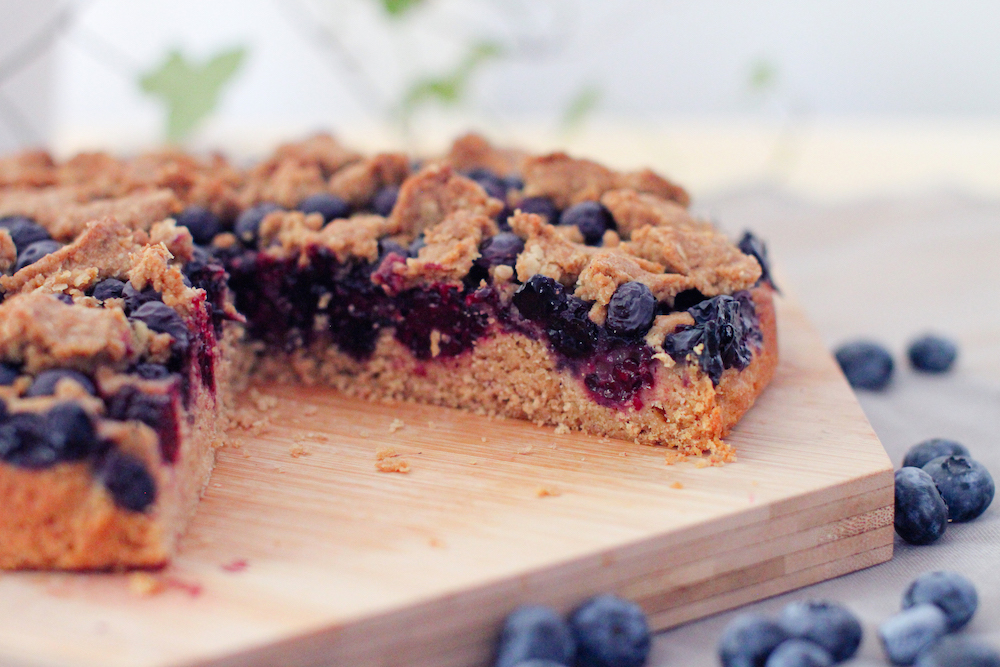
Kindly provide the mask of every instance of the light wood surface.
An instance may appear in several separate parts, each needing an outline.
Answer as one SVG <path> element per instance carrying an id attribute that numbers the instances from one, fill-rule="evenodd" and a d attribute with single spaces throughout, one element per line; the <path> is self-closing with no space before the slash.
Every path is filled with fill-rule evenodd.
<path id="1" fill-rule="evenodd" d="M 884 561 L 892 556 L 892 465 L 820 339 L 795 305 L 779 299 L 780 366 L 774 381 L 728 439 L 738 447 L 739 462 L 720 467 L 700 467 L 693 461 L 666 465 L 664 449 L 553 431 L 515 420 L 500 421 L 429 406 L 359 402 L 322 389 L 273 386 L 260 389 L 279 403 L 265 412 L 265 431 L 241 436 L 242 447 L 226 447 L 175 564 L 153 575 L 20 573 L 0 574 L 0 665 L 162 666 L 199 665 L 397 665 L 439 667 L 487 664 L 501 618 L 520 603 L 543 602 L 568 610 L 591 594 L 612 590 L 640 602 L 660 629 Z M 377 472 L 376 449 L 389 446 L 411 465 L 408 474 Z M 166 588 L 154 596 L 137 594 L 138 584 L 154 582 Z"/>

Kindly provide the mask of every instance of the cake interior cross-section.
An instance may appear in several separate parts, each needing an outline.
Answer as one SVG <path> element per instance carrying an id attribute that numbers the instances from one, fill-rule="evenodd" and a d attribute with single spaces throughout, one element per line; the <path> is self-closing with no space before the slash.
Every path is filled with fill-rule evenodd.
<path id="1" fill-rule="evenodd" d="M 263 160 L 244 168 L 220 155 L 198 156 L 168 149 L 125 158 L 87 152 L 59 162 L 40 150 L 0 159 L 0 533 L 0 568 L 106 569 L 159 566 L 168 562 L 209 478 L 233 396 L 253 381 L 308 382 L 367 398 L 412 400 L 656 445 L 721 463 L 734 459 L 734 450 L 722 440 L 771 379 L 778 360 L 773 292 L 764 243 L 748 232 L 737 243 L 689 213 L 687 192 L 649 170 L 622 173 L 560 152 L 538 156 L 494 146 L 475 134 L 460 137 L 446 154 L 417 160 L 400 153 L 358 154 L 325 134 L 282 146 Z"/>

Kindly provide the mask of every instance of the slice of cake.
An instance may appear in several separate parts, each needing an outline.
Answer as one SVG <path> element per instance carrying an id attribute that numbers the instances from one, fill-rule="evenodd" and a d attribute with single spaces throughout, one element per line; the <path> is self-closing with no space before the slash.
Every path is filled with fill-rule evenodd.
<path id="1" fill-rule="evenodd" d="M 324 135 L 281 147 L 269 158 L 243 171 L 217 156 L 207 160 L 169 151 L 120 160 L 93 153 L 58 163 L 36 152 L 0 161 L 0 337 L 0 535 L 0 567 L 87 569 L 160 565 L 167 560 L 210 475 L 227 393 L 257 378 L 325 384 L 359 396 L 413 400 L 516 418 L 730 460 L 734 451 L 721 440 L 769 382 L 777 361 L 774 309 L 764 246 L 750 235 L 736 246 L 709 224 L 689 215 L 685 191 L 650 171 L 622 173 L 559 153 L 537 157 L 491 146 L 472 135 L 459 139 L 447 155 L 415 165 L 404 154 L 359 155 Z"/>

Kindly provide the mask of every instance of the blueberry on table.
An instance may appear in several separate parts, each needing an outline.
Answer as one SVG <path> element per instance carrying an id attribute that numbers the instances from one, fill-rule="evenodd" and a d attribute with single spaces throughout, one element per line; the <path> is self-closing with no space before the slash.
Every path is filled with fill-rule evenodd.
<path id="1" fill-rule="evenodd" d="M 767 659 L 764 667 L 829 667 L 834 664 L 834 660 L 826 649 L 811 641 L 800 639 L 789 639 L 778 646 Z"/>
<path id="2" fill-rule="evenodd" d="M 46 229 L 29 218 L 22 216 L 7 216 L 0 219 L 0 228 L 6 229 L 10 235 L 18 252 L 22 251 L 32 244 L 39 241 L 48 240 L 51 238 Z"/>
<path id="3" fill-rule="evenodd" d="M 977 518 L 990 506 L 995 493 L 995 484 L 989 472 L 982 464 L 968 456 L 940 456 L 923 465 L 922 470 L 930 475 L 948 508 L 949 519 L 954 522 L 965 522 Z"/>
<path id="4" fill-rule="evenodd" d="M 991 647 L 969 638 L 960 635 L 943 637 L 917 658 L 916 667 L 1000 667 L 1000 653 Z"/>
<path id="5" fill-rule="evenodd" d="M 551 199 L 544 197 L 529 197 L 522 200 L 515 207 L 525 213 L 537 214 L 546 219 L 547 222 L 554 225 L 559 223 L 559 210 Z"/>
<path id="6" fill-rule="evenodd" d="M 932 438 L 912 446 L 905 456 L 902 465 L 921 468 L 933 459 L 943 456 L 951 456 L 956 455 L 969 456 L 969 450 L 963 445 L 953 440 L 940 438 Z"/>
<path id="7" fill-rule="evenodd" d="M 319 193 L 310 196 L 301 201 L 298 206 L 298 210 L 308 214 L 313 213 L 319 213 L 323 216 L 325 223 L 335 219 L 340 219 L 349 217 L 351 212 L 351 208 L 349 204 L 341 198 L 335 195 L 328 193 Z"/>
<path id="8" fill-rule="evenodd" d="M 154 503 L 156 498 L 156 486 L 155 481 L 142 461 L 131 455 L 116 451 L 111 451 L 101 461 L 95 474 L 111 494 L 116 505 L 133 512 L 141 512 Z"/>
<path id="9" fill-rule="evenodd" d="M 44 415 L 48 430 L 49 439 L 60 460 L 82 460 L 98 450 L 99 440 L 90 417 L 78 404 L 66 402 L 57 404 L 48 410 Z"/>
<path id="10" fill-rule="evenodd" d="M 897 534 L 906 541 L 915 545 L 925 545 L 934 542 L 944 534 L 948 521 L 948 508 L 930 475 L 922 469 L 911 467 L 903 467 L 895 472 L 895 511 L 894 524 Z"/>
<path id="11" fill-rule="evenodd" d="M 248 245 L 255 243 L 262 220 L 270 213 L 281 210 L 281 207 L 272 202 L 263 202 L 255 205 L 243 211 L 236 219 L 233 230 L 238 239 L 245 244 Z"/>
<path id="12" fill-rule="evenodd" d="M 948 371 L 953 366 L 958 354 L 957 345 L 952 341 L 942 337 L 931 335 L 926 335 L 912 342 L 908 349 L 908 355 L 911 363 L 916 370 L 932 373 L 942 373 Z"/>
<path id="13" fill-rule="evenodd" d="M 913 581 L 904 593 L 901 606 L 905 609 L 921 604 L 928 603 L 938 606 L 945 613 L 949 632 L 955 631 L 966 625 L 975 613 L 978 605 L 978 596 L 975 586 L 965 577 L 955 572 L 947 571 L 935 571 L 923 574 Z"/>
<path id="14" fill-rule="evenodd" d="M 25 397 L 45 396 L 54 395 L 56 386 L 59 381 L 64 379 L 73 380 L 91 395 L 96 394 L 96 390 L 91 380 L 85 375 L 76 370 L 68 369 L 49 369 L 38 374 L 25 393 Z"/>
<path id="15" fill-rule="evenodd" d="M 550 608 L 542 606 L 522 606 L 515 610 L 506 618 L 498 643 L 494 667 L 514 667 L 534 660 L 551 661 L 559 665 L 571 666 L 577 649 L 570 626 L 560 615 Z"/>
<path id="16" fill-rule="evenodd" d="M 862 628 L 857 618 L 843 606 L 829 601 L 814 600 L 793 602 L 784 607 L 778 621 L 790 637 L 808 640 L 817 644 L 827 651 L 835 662 L 841 662 L 850 658 L 858 649 L 862 636 Z"/>
<path id="17" fill-rule="evenodd" d="M 590 201 L 585 201 L 567 208 L 562 214 L 560 221 L 560 225 L 576 225 L 582 234 L 587 245 L 599 245 L 606 230 L 615 228 L 615 223 L 609 211 L 600 202 Z"/>
<path id="18" fill-rule="evenodd" d="M 649 287 L 642 283 L 635 281 L 630 281 L 619 286 L 611 297 L 608 307 L 607 316 L 605 324 L 613 333 L 624 336 L 635 336 L 644 335 L 649 329 L 655 316 L 657 301 Z"/>
<path id="19" fill-rule="evenodd" d="M 375 213 L 384 217 L 388 217 L 395 206 L 398 197 L 399 189 L 397 186 L 383 186 L 375 195 L 372 201 L 372 207 Z"/>
<path id="20" fill-rule="evenodd" d="M 892 377 L 894 364 L 891 355 L 884 347 L 876 343 L 867 341 L 859 341 L 842 346 L 836 350 L 835 355 L 838 363 L 851 386 L 855 388 L 871 390 L 882 390 L 888 385 Z"/>
<path id="21" fill-rule="evenodd" d="M 208 209 L 200 206 L 188 206 L 176 218 L 177 224 L 186 227 L 190 232 L 195 243 L 201 245 L 208 245 L 216 235 L 222 231 L 222 226 L 218 217 Z"/>
<path id="22" fill-rule="evenodd" d="M 142 305 L 130 314 L 130 319 L 142 321 L 152 330 L 159 333 L 166 333 L 172 336 L 178 349 L 185 350 L 189 342 L 189 331 L 183 320 L 175 310 L 160 301 L 151 301 Z"/>
<path id="23" fill-rule="evenodd" d="M 125 282 L 112 278 L 108 278 L 96 284 L 91 295 L 95 298 L 102 301 L 112 298 L 121 298 L 125 287 Z"/>
<path id="24" fill-rule="evenodd" d="M 879 626 L 878 634 L 888 658 L 894 665 L 911 665 L 920 653 L 932 645 L 947 633 L 947 618 L 940 608 L 932 604 L 921 604 L 902 611 L 889 618 Z"/>
<path id="25" fill-rule="evenodd" d="M 737 617 L 727 625 L 721 636 L 718 647 L 719 656 L 723 667 L 764 667 L 769 657 L 776 648 L 790 637 L 787 632 L 776 621 L 757 614 L 744 614 Z"/>
<path id="26" fill-rule="evenodd" d="M 30 244 L 22 251 L 18 252 L 17 260 L 14 267 L 14 273 L 36 262 L 46 256 L 62 248 L 62 244 L 53 240 L 41 240 Z"/>
<path id="27" fill-rule="evenodd" d="M 613 595 L 600 595 L 587 601 L 572 613 L 569 620 L 577 645 L 576 667 L 640 667 L 645 664 L 651 645 L 651 635 L 646 617 L 641 608 L 635 603 Z"/>

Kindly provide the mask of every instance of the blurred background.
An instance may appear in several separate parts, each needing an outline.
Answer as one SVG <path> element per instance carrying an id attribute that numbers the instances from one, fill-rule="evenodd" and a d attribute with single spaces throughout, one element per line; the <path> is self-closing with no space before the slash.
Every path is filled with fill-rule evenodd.
<path id="1" fill-rule="evenodd" d="M 840 2 L 617 0 L 119 0 L 0 0 L 0 148 L 46 144 L 59 153 L 96 148 L 129 151 L 168 141 L 199 149 L 220 147 L 245 155 L 261 153 L 280 141 L 322 128 L 361 148 L 401 147 L 426 151 L 440 149 L 454 133 L 474 127 L 492 138 L 537 148 L 564 147 L 622 165 L 648 163 L 683 181 L 699 196 L 767 183 L 821 199 L 945 186 L 986 195 L 1000 194 L 1000 60 L 994 44 L 1000 6 L 988 0 L 959 0 L 946 6 L 927 0 L 844 0 Z"/>

